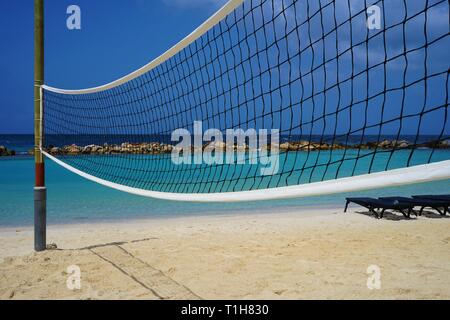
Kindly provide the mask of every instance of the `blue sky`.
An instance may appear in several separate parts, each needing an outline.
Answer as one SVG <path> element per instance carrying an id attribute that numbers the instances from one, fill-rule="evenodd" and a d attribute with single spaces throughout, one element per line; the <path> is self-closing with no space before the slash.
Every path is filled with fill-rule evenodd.
<path id="1" fill-rule="evenodd" d="M 114 80 L 142 66 L 162 53 L 193 30 L 226 2 L 224 0 L 45 0 L 45 83 L 50 86 L 73 89 L 97 86 Z M 0 6 L 0 30 L 2 59 L 0 59 L 0 133 L 32 133 L 33 117 L 33 0 L 23 1 L 1 1 Z M 400 0 L 384 0 L 387 7 L 385 21 L 388 26 L 402 19 L 406 12 L 410 17 L 424 8 L 425 0 L 408 1 L 408 8 L 404 8 Z M 430 39 L 435 35 L 429 30 L 437 30 L 436 35 L 442 34 L 448 26 L 448 5 L 444 4 L 430 10 L 428 18 L 428 31 Z M 432 73 L 433 69 L 444 70 L 448 64 L 448 36 L 444 48 L 430 48 L 428 52 L 428 72 Z M 419 16 L 406 24 L 407 46 L 417 47 L 423 44 L 423 19 Z M 407 81 L 412 81 L 423 73 L 423 50 L 408 55 Z M 82 30 L 67 30 L 66 25 L 66 7 L 75 3 L 81 8 Z M 387 57 L 394 56 L 402 49 L 402 30 L 399 26 L 388 33 Z M 405 103 L 411 114 L 422 108 L 424 96 L 420 93 L 423 88 L 413 87 L 408 92 Z M 427 106 L 442 104 L 444 89 L 442 78 L 430 83 Z M 388 87 L 398 86 L 404 66 L 404 59 L 396 59 L 386 66 L 390 72 Z M 422 126 L 425 134 L 435 133 L 433 123 L 442 123 L 442 111 L 428 114 Z M 384 58 L 384 45 L 375 38 L 371 43 L 369 58 L 374 64 Z M 365 69 L 365 52 L 362 46 L 353 49 L 355 56 L 353 66 L 356 70 Z M 394 116 L 402 97 L 390 93 L 385 116 Z M 364 20 L 354 19 L 353 24 L 355 34 L 354 43 L 365 38 Z M 347 20 L 346 0 L 336 0 L 336 14 L 338 22 Z M 294 74 L 312 67 L 307 50 L 301 63 L 291 65 Z M 295 14 L 301 19 L 307 12 L 304 1 L 298 5 L 296 13 L 291 9 L 285 11 L 286 15 Z M 311 21 L 311 34 L 312 40 L 321 35 L 320 20 Z M 350 43 L 344 27 L 339 35 L 340 50 L 344 50 Z M 353 13 L 364 9 L 365 0 L 352 0 L 351 9 Z M 404 133 L 413 133 L 417 121 L 405 119 Z M 353 67 L 346 56 L 342 58 L 343 63 L 339 73 L 346 74 Z M 374 122 L 379 114 L 379 101 L 375 101 L 371 117 Z M 305 114 L 311 113 L 312 107 L 310 100 L 302 106 Z M 355 116 L 353 126 L 362 126 L 363 118 Z M 317 90 L 318 83 L 324 82 L 319 70 L 315 76 Z M 366 89 L 355 87 L 355 100 Z M 282 9 L 281 0 L 274 0 L 275 11 Z M 309 11 L 314 12 L 319 2 L 311 1 Z M 284 29 L 284 21 L 279 17 L 276 29 Z M 398 124 L 393 125 L 384 133 L 395 133 Z M 343 131 L 351 124 L 339 119 Z M 381 89 L 377 85 L 380 79 L 371 82 L 373 90 Z M 307 38 L 308 31 L 301 28 L 300 33 L 303 39 Z M 333 95 L 331 91 L 328 106 L 333 107 Z M 298 44 L 290 43 L 290 49 L 298 50 Z M 322 56 L 315 56 L 316 63 L 321 61 Z M 330 63 L 329 75 L 335 73 Z M 316 47 L 315 54 L 325 49 Z M 311 90 L 307 84 L 304 91 Z M 450 132 L 448 121 L 446 133 Z M 430 0 L 429 4 L 440 1 Z M 325 4 L 330 0 L 320 0 Z M 333 21 L 330 15 L 327 21 Z M 344 85 L 343 92 L 348 92 Z"/>
<path id="2" fill-rule="evenodd" d="M 45 0 L 45 76 L 46 84 L 58 87 L 75 89 L 99 85 L 116 79 L 140 67 L 159 55 L 183 38 L 216 11 L 226 0 L 85 0 Z M 0 1 L 0 50 L 1 54 L 0 65 L 0 133 L 32 133 L 33 119 L 33 27 L 34 6 L 32 0 L 20 0 L 18 1 Z M 66 8 L 72 4 L 76 4 L 81 8 L 82 20 L 82 29 L 69 31 L 66 26 Z"/>

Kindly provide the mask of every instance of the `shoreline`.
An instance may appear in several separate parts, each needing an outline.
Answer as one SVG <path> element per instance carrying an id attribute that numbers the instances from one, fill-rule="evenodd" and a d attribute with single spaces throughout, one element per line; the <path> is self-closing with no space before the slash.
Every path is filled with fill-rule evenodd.
<path id="1" fill-rule="evenodd" d="M 334 210 L 343 212 L 345 203 L 345 198 L 340 199 L 336 199 L 336 203 L 332 202 L 324 204 L 290 205 L 281 206 L 278 204 L 270 206 L 270 201 L 268 201 L 268 207 L 261 209 L 260 207 L 250 208 L 246 208 L 243 214 L 239 208 L 227 209 L 211 212 L 204 211 L 197 213 L 189 212 L 185 214 L 175 214 L 171 215 L 165 214 L 160 214 L 154 215 L 125 217 L 97 218 L 82 217 L 80 218 L 73 218 L 69 221 L 47 221 L 47 226 L 50 227 L 77 225 L 94 224 L 98 225 L 105 224 L 116 224 L 141 221 L 162 221 L 187 218 L 218 217 L 252 216 L 257 215 L 271 215 L 276 208 L 278 213 L 290 213 L 294 214 L 298 211 L 302 211 L 301 215 L 305 215 L 304 211 L 323 211 Z M 22 224 L 0 225 L 0 232 L 20 228 L 33 228 L 33 220 L 28 224 Z"/>
<path id="2" fill-rule="evenodd" d="M 166 299 L 184 298 L 188 294 L 207 299 L 377 299 L 450 299 L 450 219 L 431 214 L 409 220 L 396 215 L 387 215 L 385 219 L 379 220 L 365 214 L 365 210 L 352 207 L 346 215 L 340 210 L 305 210 L 280 213 L 222 216 L 182 217 L 174 219 L 155 219 L 114 223 L 69 225 L 48 227 L 47 243 L 56 242 L 58 249 L 36 253 L 32 252 L 33 228 L 17 231 L 0 229 L 0 299 L 159 299 L 140 284 L 154 289 Z M 66 288 L 67 266 L 79 265 L 82 275 L 82 289 L 73 291 Z M 367 268 L 374 264 L 381 268 L 381 290 L 367 289 Z"/>
<path id="3" fill-rule="evenodd" d="M 144 217 L 116 218 L 118 217 L 103 219 L 105 218 L 81 218 L 66 222 L 48 222 L 46 227 L 63 227 L 93 225 L 110 225 L 131 224 L 141 222 L 152 222 L 163 223 L 175 220 L 184 220 L 211 218 L 229 218 L 266 216 L 282 214 L 298 214 L 304 217 L 309 217 L 321 212 L 325 214 L 330 211 L 343 212 L 345 202 L 343 199 L 344 203 L 334 204 L 331 203 L 323 205 L 294 205 L 282 207 L 276 206 L 277 214 L 273 213 L 275 206 L 264 209 L 258 208 L 249 209 L 244 214 L 238 209 L 225 209 L 222 211 L 210 212 L 212 213 L 203 212 L 195 214 L 191 213 L 170 215 L 157 215 Z M 25 225 L 0 225 L 0 232 L 6 232 L 18 229 L 33 229 L 33 223 Z M 302 211 L 309 211 L 311 210 L 315 213 L 308 213 Z M 299 209 L 303 212 L 298 213 Z"/>

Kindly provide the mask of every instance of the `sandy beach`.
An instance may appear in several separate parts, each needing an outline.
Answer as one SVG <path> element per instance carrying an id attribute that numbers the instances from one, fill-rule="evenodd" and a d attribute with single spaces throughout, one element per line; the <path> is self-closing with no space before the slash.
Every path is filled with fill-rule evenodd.
<path id="1" fill-rule="evenodd" d="M 450 299 L 450 218 L 431 214 L 409 220 L 389 214 L 382 221 L 356 211 L 354 207 L 345 215 L 341 208 L 265 214 L 193 217 L 106 223 L 48 226 L 48 242 L 56 243 L 58 248 L 40 253 L 32 252 L 33 233 L 31 228 L 0 228 L 0 299 L 272 299 Z M 379 267 L 381 287 L 369 289 L 367 268 L 372 265 Z M 73 275 L 70 266 L 78 266 L 81 273 L 81 289 L 69 289 L 66 281 Z"/>

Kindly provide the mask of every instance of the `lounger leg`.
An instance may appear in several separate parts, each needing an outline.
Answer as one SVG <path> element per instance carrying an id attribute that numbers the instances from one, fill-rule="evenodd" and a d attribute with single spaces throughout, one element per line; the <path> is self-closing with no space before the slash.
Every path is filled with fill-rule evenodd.
<path id="1" fill-rule="evenodd" d="M 420 211 L 419 212 L 419 216 L 421 216 L 423 211 L 425 207 L 421 207 Z"/>
<path id="2" fill-rule="evenodd" d="M 436 210 L 441 216 L 444 215 L 445 215 L 445 207 L 444 209 L 443 207 L 444 211 L 442 212 L 439 207 L 432 207 L 432 209 Z"/>
<path id="3" fill-rule="evenodd" d="M 411 207 L 409 207 L 408 210 L 408 212 L 407 212 L 405 217 L 409 219 L 411 219 Z"/>
<path id="4" fill-rule="evenodd" d="M 347 212 L 348 207 L 349 203 L 349 201 L 346 201 L 345 210 L 344 208 L 344 213 Z"/>
<path id="5" fill-rule="evenodd" d="M 385 209 L 382 209 L 380 214 L 378 218 L 381 219 L 382 219 L 384 215 Z"/>

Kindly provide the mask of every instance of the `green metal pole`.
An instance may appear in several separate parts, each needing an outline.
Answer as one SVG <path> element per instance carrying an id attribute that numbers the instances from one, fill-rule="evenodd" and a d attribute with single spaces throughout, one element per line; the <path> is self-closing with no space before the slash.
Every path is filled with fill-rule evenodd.
<path id="1" fill-rule="evenodd" d="M 46 249 L 46 198 L 44 158 L 40 148 L 42 146 L 43 128 L 42 122 L 43 108 L 42 86 L 44 82 L 44 5 L 43 0 L 34 0 L 34 7 L 35 12 L 34 23 L 34 42 L 35 50 L 34 73 L 35 80 L 34 85 L 34 111 L 35 159 L 35 176 L 34 199 L 34 247 L 36 251 L 42 251 Z"/>

